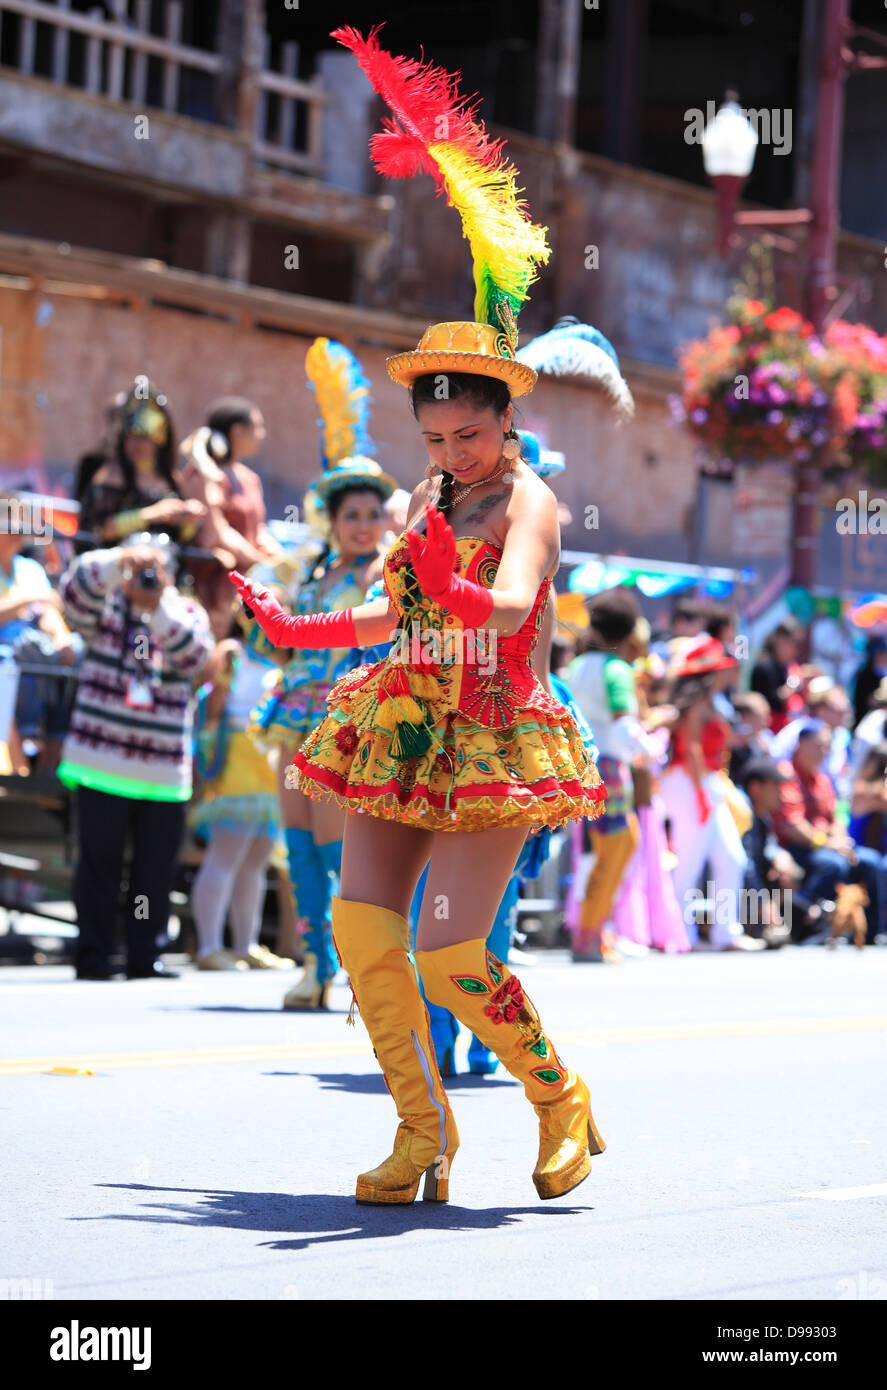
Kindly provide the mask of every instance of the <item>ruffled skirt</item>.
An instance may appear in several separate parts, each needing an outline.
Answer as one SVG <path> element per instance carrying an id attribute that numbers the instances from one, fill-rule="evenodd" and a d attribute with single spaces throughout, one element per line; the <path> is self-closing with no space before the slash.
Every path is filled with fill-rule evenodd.
<path id="1" fill-rule="evenodd" d="M 435 830 L 474 831 L 503 826 L 553 827 L 578 818 L 597 818 L 607 797 L 603 782 L 568 709 L 547 695 L 535 707 L 518 712 L 514 722 L 501 728 L 487 728 L 455 709 L 427 725 L 432 745 L 424 752 L 405 758 L 392 753 L 392 731 L 374 727 L 376 674 L 356 690 L 353 672 L 335 685 L 327 701 L 329 713 L 306 739 L 287 771 L 287 783 L 315 799 L 332 799 L 345 809 Z"/>

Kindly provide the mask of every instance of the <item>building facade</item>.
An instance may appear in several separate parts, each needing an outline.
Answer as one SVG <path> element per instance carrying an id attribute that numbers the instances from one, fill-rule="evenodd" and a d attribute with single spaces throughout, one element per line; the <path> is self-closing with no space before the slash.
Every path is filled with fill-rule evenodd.
<path id="1" fill-rule="evenodd" d="M 33 469 L 52 482 L 69 481 L 76 458 L 101 436 L 105 403 L 142 372 L 166 390 L 181 434 L 200 423 L 208 400 L 233 391 L 256 399 L 269 423 L 262 469 L 273 512 L 297 502 L 319 466 L 314 403 L 303 376 L 306 347 L 321 332 L 356 350 L 373 385 L 379 461 L 410 488 L 425 466 L 403 392 L 386 378 L 385 355 L 413 344 L 428 321 L 471 315 L 472 271 L 456 218 L 424 178 L 383 186 L 368 163 L 367 138 L 377 128 L 381 108 L 352 58 L 327 37 L 337 22 L 367 26 L 367 5 L 265 6 L 258 0 L 107 0 L 103 3 L 0 0 L 0 463 L 9 477 Z M 761 204 L 792 207 L 807 196 L 819 2 L 769 8 L 752 0 L 731 20 L 715 0 L 626 0 L 601 7 L 567 0 L 410 5 L 392 0 L 383 43 L 463 71 L 465 91 L 477 90 L 520 172 L 534 218 L 548 227 L 554 254 L 520 320 L 524 338 L 543 331 L 565 313 L 596 324 L 614 341 L 638 405 L 635 421 L 616 431 L 599 396 L 580 386 L 543 381 L 523 405 L 522 420 L 569 461 L 556 487 L 574 517 L 563 538 L 568 547 L 705 563 L 750 563 L 768 577 L 782 564 L 779 527 L 754 526 L 756 488 L 701 481 L 696 448 L 668 412 L 679 345 L 706 330 L 740 278 L 757 290 L 766 278 L 782 302 L 798 303 L 800 258 L 783 245 L 739 245 L 724 259 L 717 254 L 715 196 L 705 184 L 699 147 L 687 139 L 688 113 L 738 84 L 745 105 L 782 112 L 745 191 Z M 886 119 L 871 107 L 887 76 L 872 71 L 849 82 L 838 267 L 845 314 L 887 332 L 884 262 L 887 206 L 874 139 Z M 854 560 L 832 543 L 828 508 L 823 509 L 822 581 L 866 589 L 887 588 L 887 567 L 871 544 Z M 883 17 L 855 4 L 854 19 L 884 29 Z"/>

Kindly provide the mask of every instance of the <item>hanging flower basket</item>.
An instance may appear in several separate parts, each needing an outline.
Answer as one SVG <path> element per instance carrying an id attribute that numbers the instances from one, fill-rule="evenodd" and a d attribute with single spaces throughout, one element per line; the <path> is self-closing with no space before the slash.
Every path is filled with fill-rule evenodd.
<path id="1" fill-rule="evenodd" d="M 729 323 L 713 327 L 706 338 L 687 343 L 679 357 L 684 379 L 681 400 L 673 403 L 673 416 L 682 418 L 703 447 L 711 471 L 730 471 L 733 463 L 781 459 L 791 462 L 808 462 L 826 445 L 827 477 L 836 478 L 856 470 L 887 475 L 887 341 L 864 326 L 835 321 L 820 339 L 799 312 L 785 306 L 773 309 L 759 300 L 736 298 L 728 305 Z"/>
<path id="2" fill-rule="evenodd" d="M 841 462 L 865 477 L 880 482 L 887 482 L 887 337 L 881 337 L 864 324 L 853 324 L 839 320 L 830 325 L 823 336 L 829 357 L 841 366 L 836 385 L 836 403 L 845 425 L 844 436 L 840 446 Z"/>

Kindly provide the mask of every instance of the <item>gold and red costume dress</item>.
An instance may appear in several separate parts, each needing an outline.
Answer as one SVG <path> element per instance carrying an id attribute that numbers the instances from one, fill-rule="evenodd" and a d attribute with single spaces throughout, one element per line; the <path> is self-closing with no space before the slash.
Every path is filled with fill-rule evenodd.
<path id="1" fill-rule="evenodd" d="M 401 536 L 385 557 L 384 586 L 402 621 L 386 659 L 359 667 L 338 680 L 327 697 L 328 714 L 306 739 L 287 772 L 287 782 L 316 799 L 333 799 L 344 808 L 434 830 L 473 831 L 506 826 L 552 827 L 577 818 L 594 818 L 602 811 L 606 790 L 569 711 L 545 690 L 530 665 L 551 583 L 543 581 L 531 612 L 517 633 L 497 640 L 492 628 L 463 636 L 463 621 L 423 596 L 418 604 L 407 597 L 409 553 L 405 536 Z M 502 552 L 496 545 L 476 537 L 461 537 L 457 541 L 458 575 L 492 589 Z M 410 755 L 411 742 L 402 738 L 405 721 L 427 747 Z M 489 649 L 474 655 L 472 642 L 490 637 Z"/>

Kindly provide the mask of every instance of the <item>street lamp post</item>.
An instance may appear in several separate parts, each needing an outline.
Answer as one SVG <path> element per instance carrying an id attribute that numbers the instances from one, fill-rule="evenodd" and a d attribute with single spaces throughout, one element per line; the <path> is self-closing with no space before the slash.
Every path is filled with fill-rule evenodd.
<path id="1" fill-rule="evenodd" d="M 804 311 L 817 333 L 823 332 L 834 295 L 835 254 L 838 225 L 838 207 L 845 82 L 849 55 L 843 44 L 850 31 L 847 0 L 824 0 L 820 32 L 817 112 L 812 159 L 813 173 L 811 208 L 764 213 L 735 211 L 739 195 L 752 167 L 758 137 L 737 104 L 735 93 L 731 93 L 703 135 L 703 156 L 706 171 L 718 192 L 720 251 L 725 252 L 732 226 L 782 226 L 809 223 L 804 280 Z M 808 461 L 796 463 L 791 575 L 791 584 L 811 588 L 815 581 L 816 572 L 818 487 L 822 471 L 828 462 L 827 446 L 821 446 Z"/>

